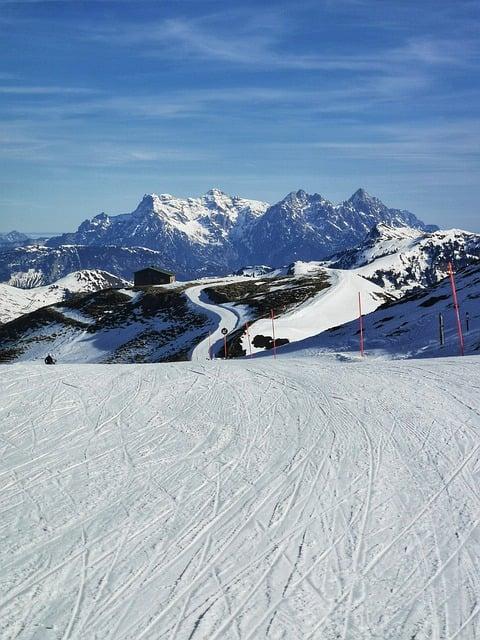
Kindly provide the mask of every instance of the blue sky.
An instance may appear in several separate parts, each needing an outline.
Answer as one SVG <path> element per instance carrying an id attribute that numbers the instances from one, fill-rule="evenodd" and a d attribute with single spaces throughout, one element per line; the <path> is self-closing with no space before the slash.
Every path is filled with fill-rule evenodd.
<path id="1" fill-rule="evenodd" d="M 361 185 L 391 206 L 410 209 L 428 222 L 480 231 L 479 200 L 480 192 L 479 47 L 480 3 L 476 0 L 404 0 L 200 1 L 28 0 L 0 2 L 0 230 L 59 231 L 74 229 L 82 220 L 99 212 L 118 213 L 132 210 L 145 192 L 198 195 L 215 186 L 232 193 L 274 202 L 298 187 L 340 202 Z"/>

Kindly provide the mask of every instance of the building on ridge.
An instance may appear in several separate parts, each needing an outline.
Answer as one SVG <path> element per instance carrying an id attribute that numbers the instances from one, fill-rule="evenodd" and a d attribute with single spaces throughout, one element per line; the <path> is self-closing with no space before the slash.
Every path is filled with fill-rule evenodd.
<path id="1" fill-rule="evenodd" d="M 175 275 L 174 273 L 158 267 L 153 266 L 149 266 L 134 272 L 134 286 L 138 287 L 154 285 L 170 284 L 175 282 Z"/>

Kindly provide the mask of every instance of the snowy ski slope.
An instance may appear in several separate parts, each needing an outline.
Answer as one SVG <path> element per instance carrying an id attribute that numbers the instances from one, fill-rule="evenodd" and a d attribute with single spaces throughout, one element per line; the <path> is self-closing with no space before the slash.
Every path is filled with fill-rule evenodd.
<path id="1" fill-rule="evenodd" d="M 364 278 L 355 270 L 341 270 L 325 268 L 318 263 L 307 263 L 297 262 L 293 274 L 299 276 L 322 272 L 328 277 L 330 286 L 288 312 L 277 317 L 275 321 L 277 338 L 286 338 L 293 343 L 312 337 L 327 329 L 350 321 L 358 315 L 358 292 L 362 292 L 364 309 L 366 313 L 373 311 L 385 301 L 385 293 L 382 288 Z M 193 305 L 201 308 L 215 324 L 215 329 L 208 338 L 198 343 L 189 355 L 192 361 L 203 361 L 209 358 L 209 353 L 218 353 L 224 343 L 221 330 L 224 326 L 229 332 L 243 328 L 245 322 L 249 321 L 250 346 L 245 330 L 242 337 L 242 346 L 246 353 L 261 353 L 265 350 L 251 345 L 256 335 L 272 335 L 272 326 L 269 318 L 252 321 L 250 309 L 241 303 L 217 304 L 209 300 L 206 290 L 213 284 L 242 282 L 242 276 L 218 281 L 210 280 L 186 289 L 185 294 Z"/>
<path id="2" fill-rule="evenodd" d="M 330 287 L 321 292 L 296 308 L 276 318 L 275 322 L 276 338 L 287 338 L 292 343 L 314 336 L 328 329 L 350 321 L 358 316 L 358 292 L 363 295 L 363 313 L 370 313 L 385 301 L 385 293 L 382 288 L 364 278 L 355 270 L 338 270 L 323 268 L 330 281 Z M 251 324 L 249 330 L 251 341 L 258 335 L 272 336 L 272 327 L 270 319 L 261 319 Z M 246 332 L 242 340 L 242 345 L 246 352 L 250 352 Z M 252 346 L 252 354 L 264 351 Z"/>
<path id="3" fill-rule="evenodd" d="M 454 310 L 450 278 L 440 281 L 436 286 L 412 296 L 401 299 L 395 304 L 378 309 L 366 315 L 363 320 L 365 346 L 368 357 L 393 358 L 426 358 L 454 356 L 459 354 L 459 344 L 456 314 Z M 456 274 L 456 286 L 466 354 L 478 354 L 480 350 L 480 310 L 478 302 L 480 295 L 480 266 L 472 265 Z M 348 356 L 359 353 L 359 329 L 358 318 L 333 329 L 294 343 L 280 347 L 282 354 L 293 354 L 297 357 L 336 352 Z M 440 346 L 439 333 L 439 313 L 443 315 L 445 344 Z"/>
<path id="4" fill-rule="evenodd" d="M 0 637 L 4 640 L 22 639 L 201 640 L 315 639 L 322 640 L 473 640 L 480 637 L 480 541 L 479 358 L 385 362 L 338 362 L 333 359 L 280 357 L 238 361 L 147 365 L 18 365 L 0 368 Z"/>

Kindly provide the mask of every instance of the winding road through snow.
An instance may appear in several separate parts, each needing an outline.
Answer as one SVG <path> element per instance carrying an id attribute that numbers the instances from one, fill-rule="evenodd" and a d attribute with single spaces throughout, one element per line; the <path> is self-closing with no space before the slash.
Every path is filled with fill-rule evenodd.
<path id="1" fill-rule="evenodd" d="M 370 313 L 384 302 L 384 292 L 382 288 L 364 278 L 355 271 L 324 269 L 330 281 L 330 286 L 303 303 L 275 319 L 276 338 L 288 338 L 291 343 L 316 335 L 330 328 L 350 321 L 358 316 L 358 292 L 362 295 L 363 313 Z M 185 292 L 191 303 L 201 308 L 214 320 L 216 328 L 213 333 L 194 348 L 190 356 L 190 360 L 203 361 L 209 359 L 209 353 L 218 353 L 224 340 L 220 329 L 224 327 L 230 332 L 242 324 L 241 307 L 219 305 L 209 301 L 205 288 L 213 284 L 209 283 L 190 287 Z M 253 321 L 249 329 L 251 340 L 257 335 L 271 336 L 272 331 L 270 318 Z M 262 352 L 264 348 L 258 348 L 248 344 L 246 334 L 241 341 L 246 353 L 251 349 L 252 353 Z M 214 285 L 229 284 L 232 279 L 218 282 Z M 272 281 L 273 287 L 278 283 Z"/>
<path id="2" fill-rule="evenodd" d="M 195 361 L 204 361 L 210 359 L 211 355 L 217 353 L 223 343 L 223 336 L 221 329 L 226 328 L 228 332 L 234 330 L 239 322 L 239 315 L 224 305 L 220 305 L 210 302 L 204 288 L 211 285 L 211 283 L 191 287 L 185 290 L 185 294 L 193 304 L 203 309 L 209 317 L 213 318 L 217 324 L 217 328 L 211 333 L 211 335 L 199 343 L 193 350 L 190 356 L 190 360 Z M 226 281 L 224 282 L 217 282 L 214 284 L 227 284 L 232 281 Z"/>

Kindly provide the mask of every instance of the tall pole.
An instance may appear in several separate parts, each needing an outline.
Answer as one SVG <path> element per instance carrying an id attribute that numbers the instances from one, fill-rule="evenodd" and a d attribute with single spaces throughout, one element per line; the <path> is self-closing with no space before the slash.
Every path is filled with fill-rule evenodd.
<path id="1" fill-rule="evenodd" d="M 250 357 L 252 356 L 251 345 L 251 343 L 249 331 L 249 326 L 247 321 L 245 324 L 245 328 L 248 342 L 249 356 Z"/>
<path id="2" fill-rule="evenodd" d="M 360 342 L 360 352 L 362 357 L 364 357 L 364 335 L 363 322 L 362 305 L 361 298 L 361 294 L 359 291 L 358 295 L 359 317 Z"/>
<path id="3" fill-rule="evenodd" d="M 439 332 L 440 346 L 444 346 L 445 342 L 444 323 L 444 318 L 442 313 L 439 313 Z"/>
<path id="4" fill-rule="evenodd" d="M 460 354 L 462 357 L 464 354 L 464 340 L 461 320 L 460 316 L 460 312 L 454 274 L 452 262 L 448 262 L 448 271 L 450 278 L 453 296 L 455 313 L 456 315 L 458 335 L 459 336 Z"/>
<path id="5" fill-rule="evenodd" d="M 272 326 L 273 346 L 273 350 L 274 358 L 276 358 L 276 345 L 275 330 L 274 319 L 275 321 L 274 311 L 275 310 L 271 309 L 271 318 Z"/>
<path id="6" fill-rule="evenodd" d="M 224 336 L 224 358 L 226 359 L 228 358 L 227 341 L 227 337 L 225 333 Z"/>

